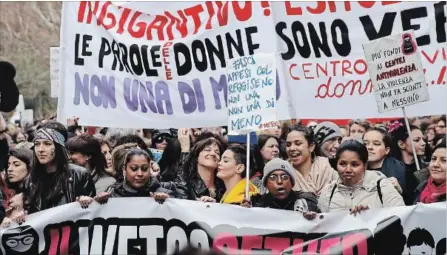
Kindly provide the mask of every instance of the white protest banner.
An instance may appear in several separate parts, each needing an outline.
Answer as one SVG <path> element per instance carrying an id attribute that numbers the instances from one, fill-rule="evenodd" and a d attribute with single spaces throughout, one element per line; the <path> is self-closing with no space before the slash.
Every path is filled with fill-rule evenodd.
<path id="1" fill-rule="evenodd" d="M 446 1 L 419 2 L 409 1 L 366 1 L 341 1 L 291 2 L 271 2 L 277 35 L 279 52 L 281 52 L 282 60 L 278 65 L 279 83 L 286 83 L 289 89 L 290 97 L 297 114 L 296 118 L 309 119 L 339 119 L 403 117 L 401 110 L 378 113 L 372 85 L 364 55 L 362 45 L 376 39 L 386 36 L 400 34 L 404 31 L 414 30 L 427 83 L 422 84 L 428 87 L 430 101 L 407 107 L 407 113 L 411 116 L 419 116 L 445 114 L 447 98 L 446 87 L 447 80 Z"/>
<path id="2" fill-rule="evenodd" d="M 371 118 L 402 117 L 401 111 L 390 111 L 382 114 L 378 113 L 362 45 L 372 40 L 414 29 L 421 55 L 429 92 L 430 100 L 408 108 L 408 115 L 433 115 L 445 113 L 447 98 L 445 87 L 447 81 L 446 2 L 335 2 L 329 1 L 307 2 L 164 2 L 135 2 L 123 3 L 117 6 L 110 2 L 63 2 L 61 34 L 61 54 L 62 58 L 61 81 L 64 85 L 58 107 L 58 120 L 65 122 L 67 116 L 79 116 L 81 125 L 133 128 L 199 127 L 222 126 L 227 125 L 226 89 L 227 85 L 226 64 L 229 59 L 265 52 L 276 53 L 277 77 L 276 103 L 278 120 L 294 118 L 319 119 Z"/>
<path id="3" fill-rule="evenodd" d="M 212 247 L 230 254 L 292 254 L 351 254 L 355 255 L 374 254 L 422 254 L 420 249 L 424 247 L 426 254 L 444 254 L 446 247 L 446 203 L 389 208 L 378 210 L 368 210 L 354 217 L 347 211 L 343 211 L 326 214 L 311 221 L 304 219 L 301 213 L 290 211 L 259 208 L 244 208 L 239 206 L 203 203 L 196 201 L 169 199 L 161 205 L 148 198 L 114 198 L 104 205 L 94 203 L 87 209 L 82 209 L 77 202 L 30 215 L 25 223 L 0 230 L 3 254 L 13 255 L 22 254 L 44 255 L 69 254 L 96 255 L 105 254 L 172 254 L 178 248 L 182 248 L 189 244 L 206 250 Z"/>
<path id="4" fill-rule="evenodd" d="M 265 44 L 265 38 L 275 38 L 274 22 L 263 12 L 264 8 L 259 2 L 137 2 L 121 3 L 119 7 L 110 2 L 63 2 L 61 34 L 62 78 L 64 88 L 58 108 L 58 120 L 66 122 L 66 116 L 79 116 L 81 125 L 129 128 L 178 128 L 224 126 L 227 120 L 226 93 L 226 64 L 228 60 L 236 57 L 252 55 L 258 52 L 275 52 L 277 47 L 274 39 Z M 281 119 L 290 119 L 288 99 L 283 85 L 276 87 L 276 97 L 281 102 L 277 107 Z"/>
<path id="5" fill-rule="evenodd" d="M 235 131 L 246 133 L 263 129 L 268 129 L 276 124 L 276 102 L 275 98 L 276 88 L 276 67 L 274 54 L 261 53 L 233 59 L 228 62 L 227 85 L 228 127 L 231 133 Z"/>
<path id="6" fill-rule="evenodd" d="M 57 98 L 59 93 L 60 75 L 60 48 L 58 47 L 50 47 L 50 79 L 51 89 L 50 94 L 52 98 Z"/>
<path id="7" fill-rule="evenodd" d="M 369 43 L 363 45 L 366 60 L 368 64 L 369 71 L 379 112 L 385 112 L 423 102 L 429 100 L 428 89 L 425 84 L 425 80 L 423 68 L 420 59 L 414 33 L 413 31 L 408 31 L 401 34 L 380 38 Z"/>

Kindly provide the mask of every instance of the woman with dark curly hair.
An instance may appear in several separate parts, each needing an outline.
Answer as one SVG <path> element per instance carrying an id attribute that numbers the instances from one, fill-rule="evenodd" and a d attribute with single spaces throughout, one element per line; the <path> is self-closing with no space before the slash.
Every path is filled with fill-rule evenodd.
<path id="1" fill-rule="evenodd" d="M 185 162 L 183 165 L 183 173 L 179 173 L 176 179 L 177 195 L 178 198 L 193 200 L 198 200 L 204 197 L 210 197 L 216 200 L 220 200 L 225 192 L 225 187 L 222 181 L 216 177 L 218 164 L 221 156 L 224 150 L 222 143 L 214 137 L 210 137 L 197 141 L 191 149 Z M 180 142 L 190 138 L 180 136 Z"/>

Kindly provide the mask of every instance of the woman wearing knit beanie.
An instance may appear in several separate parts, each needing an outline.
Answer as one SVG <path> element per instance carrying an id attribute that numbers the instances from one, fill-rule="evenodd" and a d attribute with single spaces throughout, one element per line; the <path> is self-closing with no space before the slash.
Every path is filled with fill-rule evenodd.
<path id="1" fill-rule="evenodd" d="M 342 140 L 342 136 L 341 129 L 335 124 L 331 122 L 326 121 L 318 124 L 313 130 L 315 135 L 316 149 L 315 151 L 317 156 L 327 157 L 328 158 L 332 168 L 336 169 L 336 163 L 334 159 L 337 151 L 340 145 Z"/>
<path id="2" fill-rule="evenodd" d="M 295 181 L 293 177 L 293 169 L 287 161 L 278 158 L 274 158 L 265 165 L 263 178 L 262 180 L 263 184 L 267 189 L 269 193 L 262 195 L 257 195 L 251 198 L 251 201 L 244 201 L 243 207 L 259 207 L 296 211 L 304 213 L 312 211 L 313 212 L 319 212 L 316 195 L 310 192 L 293 191 L 292 189 L 295 184 Z"/>

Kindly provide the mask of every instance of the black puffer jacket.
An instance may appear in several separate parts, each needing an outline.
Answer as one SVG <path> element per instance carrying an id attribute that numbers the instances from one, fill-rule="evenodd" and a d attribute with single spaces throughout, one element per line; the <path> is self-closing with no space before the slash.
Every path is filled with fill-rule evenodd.
<path id="1" fill-rule="evenodd" d="M 42 205 L 42 200 L 41 198 L 36 201 L 29 201 L 30 194 L 29 194 L 32 183 L 25 184 L 26 188 L 25 197 L 28 201 L 25 202 L 25 208 L 27 208 L 29 214 L 59 206 L 73 202 L 75 202 L 77 197 L 82 196 L 96 197 L 96 191 L 94 183 L 90 174 L 85 168 L 73 164 L 69 164 L 69 168 L 71 176 L 66 182 L 64 191 L 51 201 L 45 201 L 44 205 Z"/>
<path id="2" fill-rule="evenodd" d="M 176 197 L 176 189 L 175 185 L 171 182 L 160 182 L 156 179 L 152 178 L 148 186 L 137 190 L 131 187 L 125 182 L 117 183 L 109 187 L 108 191 L 111 192 L 110 197 L 150 197 L 150 193 L 159 192 L 165 193 L 169 195 L 169 197 L 174 198 Z"/>

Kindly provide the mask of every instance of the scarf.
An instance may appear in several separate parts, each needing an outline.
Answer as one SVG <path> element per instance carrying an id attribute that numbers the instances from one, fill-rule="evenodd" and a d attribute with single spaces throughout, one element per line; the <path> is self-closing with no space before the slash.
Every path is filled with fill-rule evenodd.
<path id="1" fill-rule="evenodd" d="M 424 203 L 426 204 L 439 202 L 439 199 L 443 194 L 445 197 L 446 193 L 446 182 L 440 185 L 435 185 L 431 177 L 429 177 L 428 181 L 426 186 L 422 192 L 420 198 L 420 202 Z"/>
<path id="2" fill-rule="evenodd" d="M 40 140 L 48 140 L 56 143 L 61 145 L 63 148 L 65 145 L 65 139 L 63 135 L 57 131 L 53 129 L 46 129 L 42 128 L 37 131 L 35 137 L 33 141 Z"/>
<path id="3" fill-rule="evenodd" d="M 246 180 L 245 178 L 240 181 L 229 191 L 225 192 L 225 193 L 220 202 L 220 203 L 227 204 L 241 204 L 243 201 L 245 197 L 245 192 Z M 250 198 L 251 196 L 259 194 L 259 190 L 258 189 L 255 185 L 250 182 L 249 183 L 249 194 Z"/>

